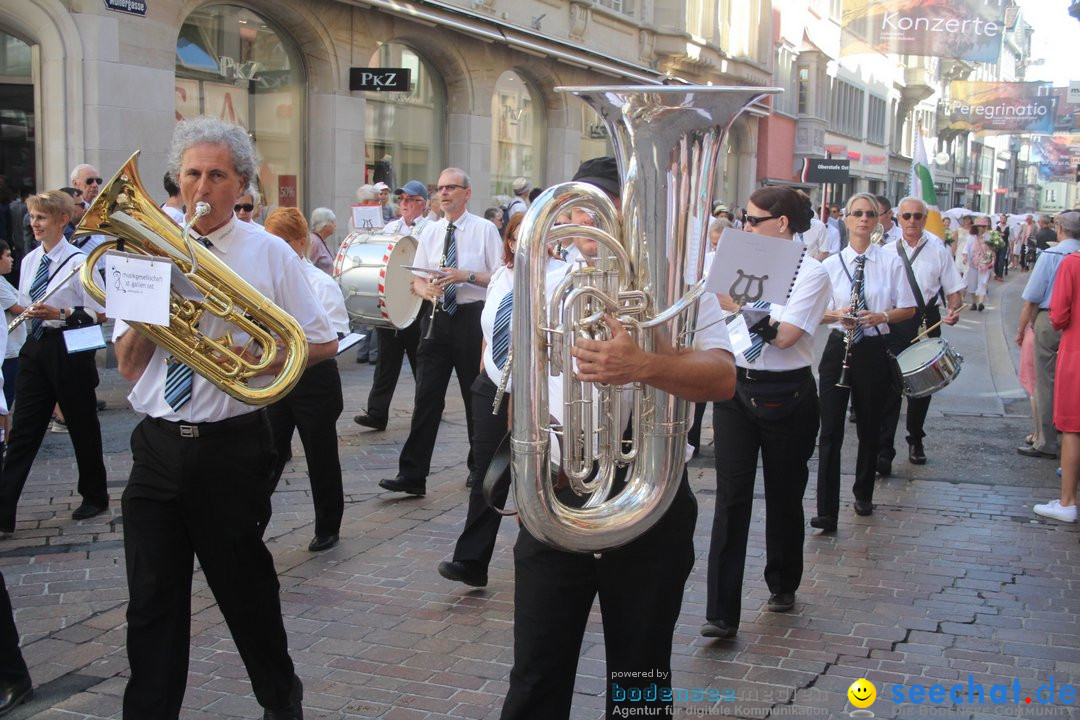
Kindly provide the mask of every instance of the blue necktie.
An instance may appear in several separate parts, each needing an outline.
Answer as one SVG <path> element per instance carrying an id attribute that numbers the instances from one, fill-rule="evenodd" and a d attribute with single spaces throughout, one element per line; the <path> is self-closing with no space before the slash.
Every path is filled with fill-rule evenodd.
<path id="1" fill-rule="evenodd" d="M 447 231 L 445 241 L 446 252 L 445 267 L 457 268 L 457 257 L 456 242 L 454 238 L 454 233 L 455 227 L 452 222 L 447 224 Z M 456 301 L 456 284 L 448 284 L 445 289 L 443 299 L 443 309 L 450 315 L 455 314 L 458 305 Z"/>
<path id="2" fill-rule="evenodd" d="M 764 340 L 759 334 L 751 331 L 750 335 L 752 343 L 751 347 L 744 351 L 743 355 L 745 360 L 749 363 L 753 363 L 760 355 L 763 350 Z M 751 306 L 758 309 L 766 309 L 770 308 L 771 304 L 763 301 L 756 301 Z"/>
<path id="3" fill-rule="evenodd" d="M 48 283 L 48 276 L 51 260 L 48 255 L 43 254 L 41 262 L 35 275 L 29 290 L 29 293 L 32 303 L 38 301 L 44 296 Z M 39 318 L 32 318 L 30 327 L 31 329 L 31 334 L 34 339 L 40 339 L 43 333 L 43 320 Z"/>
<path id="4" fill-rule="evenodd" d="M 167 369 L 164 393 L 165 400 L 170 407 L 177 411 L 189 401 L 192 395 L 193 377 L 193 371 L 189 365 L 171 357 L 167 361 Z"/>
<path id="5" fill-rule="evenodd" d="M 500 371 L 504 368 L 508 357 L 510 345 L 510 326 L 513 303 L 513 288 L 501 300 L 495 316 L 492 346 L 492 353 L 494 362 Z"/>
<path id="6" fill-rule="evenodd" d="M 866 257 L 863 255 L 855 257 L 855 269 L 852 281 L 858 298 L 855 309 L 856 314 L 861 310 L 866 310 L 867 306 L 864 289 L 864 278 Z M 857 343 L 863 339 L 864 335 L 864 326 L 860 325 L 856 325 L 853 333 L 852 340 L 853 344 Z"/>

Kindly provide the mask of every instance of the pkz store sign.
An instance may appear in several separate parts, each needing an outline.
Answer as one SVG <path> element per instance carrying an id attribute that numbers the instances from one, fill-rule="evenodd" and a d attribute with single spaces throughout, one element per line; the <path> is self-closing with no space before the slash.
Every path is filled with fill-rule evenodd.
<path id="1" fill-rule="evenodd" d="M 103 0 L 107 9 L 145 17 L 147 10 L 147 4 L 146 0 Z"/>
<path id="2" fill-rule="evenodd" d="M 408 92 L 411 88 L 411 70 L 407 68 L 350 68 L 349 85 L 349 91 L 387 91 Z"/>

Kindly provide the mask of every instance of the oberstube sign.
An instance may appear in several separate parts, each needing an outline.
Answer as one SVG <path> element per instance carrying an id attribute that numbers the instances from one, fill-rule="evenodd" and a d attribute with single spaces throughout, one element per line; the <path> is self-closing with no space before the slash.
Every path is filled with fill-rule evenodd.
<path id="1" fill-rule="evenodd" d="M 984 62 L 997 62 L 1005 26 L 1006 0 L 844 0 L 842 22 L 844 34 L 841 44 L 841 54 L 876 52 L 888 54 L 926 56 Z"/>

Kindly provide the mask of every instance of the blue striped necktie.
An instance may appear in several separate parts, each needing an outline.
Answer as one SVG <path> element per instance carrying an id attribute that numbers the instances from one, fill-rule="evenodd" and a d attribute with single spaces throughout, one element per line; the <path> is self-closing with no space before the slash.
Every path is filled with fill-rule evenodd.
<path id="1" fill-rule="evenodd" d="M 446 250 L 445 266 L 451 268 L 457 268 L 457 257 L 456 242 L 454 236 L 455 225 L 450 221 L 447 226 L 447 230 L 445 242 Z M 455 314 L 458 306 L 456 299 L 456 284 L 448 284 L 445 289 L 443 299 L 443 309 L 450 315 Z"/>
<path id="2" fill-rule="evenodd" d="M 744 351 L 743 356 L 747 363 L 752 363 L 761 355 L 765 343 L 763 338 L 755 332 L 751 332 L 750 335 L 752 343 L 751 347 Z M 752 308 L 763 309 L 767 309 L 771 307 L 770 303 L 762 301 L 757 301 L 752 304 Z"/>
<path id="3" fill-rule="evenodd" d="M 44 296 L 48 283 L 48 277 L 51 260 L 47 254 L 43 254 L 42 258 L 29 290 L 29 293 L 32 303 L 39 301 Z M 43 333 L 43 319 L 34 317 L 31 321 L 31 334 L 34 339 L 40 339 Z"/>
<path id="4" fill-rule="evenodd" d="M 866 259 L 865 255 L 860 255 L 855 258 L 855 269 L 852 280 L 858 299 L 856 304 L 855 315 L 861 310 L 866 310 L 867 306 L 864 289 L 864 283 L 865 265 Z M 857 343 L 863 339 L 864 335 L 864 327 L 861 325 L 856 325 L 852 337 L 852 344 Z"/>
<path id="5" fill-rule="evenodd" d="M 189 401 L 192 395 L 193 377 L 193 371 L 191 367 L 179 360 L 171 357 L 167 359 L 167 369 L 164 392 L 165 401 L 172 409 L 177 411 Z"/>
<path id="6" fill-rule="evenodd" d="M 500 371 L 504 368 L 509 354 L 510 342 L 510 326 L 513 303 L 513 288 L 501 299 L 496 314 L 494 324 L 492 347 L 493 360 Z"/>

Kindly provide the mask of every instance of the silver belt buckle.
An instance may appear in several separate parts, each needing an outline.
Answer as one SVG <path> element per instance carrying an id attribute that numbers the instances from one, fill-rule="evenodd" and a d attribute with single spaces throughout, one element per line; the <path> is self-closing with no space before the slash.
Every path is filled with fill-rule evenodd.
<path id="1" fill-rule="evenodd" d="M 179 427 L 181 437 L 188 438 L 199 438 L 199 430 L 198 426 L 181 424 Z"/>

